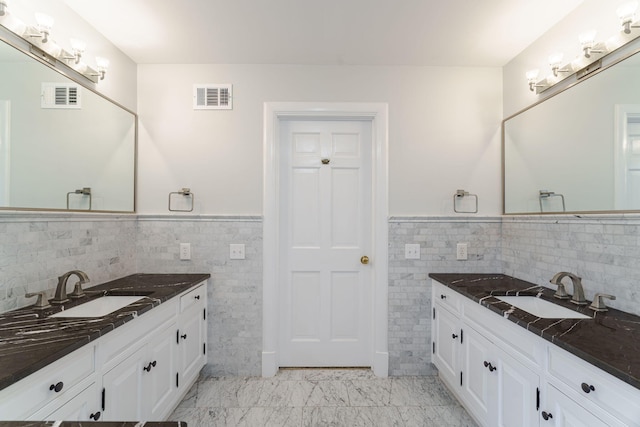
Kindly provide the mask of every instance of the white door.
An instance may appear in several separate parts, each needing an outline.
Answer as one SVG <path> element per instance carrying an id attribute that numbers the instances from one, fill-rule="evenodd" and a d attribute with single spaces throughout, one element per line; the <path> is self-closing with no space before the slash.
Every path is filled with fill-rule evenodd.
<path id="1" fill-rule="evenodd" d="M 636 210 L 640 209 L 640 105 L 616 105 L 616 128 L 615 189 L 615 209 L 632 210 Z"/>
<path id="2" fill-rule="evenodd" d="M 377 261 L 371 258 L 369 265 L 362 257 L 372 255 L 372 152 L 371 121 L 285 120 L 281 122 L 281 152 L 279 240 L 280 240 L 279 292 L 281 309 L 280 316 L 280 366 L 372 366 L 372 279 L 371 264 Z"/>

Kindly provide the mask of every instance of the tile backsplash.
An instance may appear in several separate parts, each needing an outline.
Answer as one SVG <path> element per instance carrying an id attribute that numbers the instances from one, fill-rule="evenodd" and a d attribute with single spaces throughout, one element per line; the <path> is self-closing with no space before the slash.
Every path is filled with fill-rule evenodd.
<path id="1" fill-rule="evenodd" d="M 205 369 L 212 375 L 260 375 L 262 339 L 262 219 L 258 217 L 236 217 L 204 216 L 25 213 L 0 213 L 0 311 L 6 311 L 34 302 L 23 297 L 26 292 L 47 290 L 51 296 L 59 275 L 71 269 L 83 269 L 96 284 L 137 272 L 204 272 L 213 275 L 209 291 L 209 362 Z M 430 354 L 431 288 L 427 274 L 437 272 L 502 272 L 537 284 L 551 287 L 549 280 L 557 271 L 570 271 L 582 277 L 586 296 L 589 300 L 597 291 L 617 295 L 616 301 L 607 301 L 608 305 L 640 315 L 640 215 L 590 216 L 456 217 L 392 217 L 389 222 L 389 316 L 388 335 L 390 375 L 428 375 L 434 373 Z M 229 260 L 229 243 L 245 243 L 246 260 Z M 420 243 L 421 260 L 405 260 L 403 246 L 408 243 Z M 456 261 L 456 243 L 468 243 L 469 260 Z M 179 243 L 191 243 L 192 260 L 185 261 L 179 259 Z"/>

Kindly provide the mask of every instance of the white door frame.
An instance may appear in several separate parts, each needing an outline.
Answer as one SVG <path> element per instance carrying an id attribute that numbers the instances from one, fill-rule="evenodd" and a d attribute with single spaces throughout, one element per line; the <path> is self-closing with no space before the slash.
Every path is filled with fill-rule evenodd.
<path id="1" fill-rule="evenodd" d="M 318 103 L 296 102 L 266 102 L 264 106 L 264 175 L 263 208 L 264 212 L 263 227 L 263 332 L 262 375 L 266 377 L 274 376 L 279 368 L 278 348 L 279 334 L 279 253 L 278 238 L 279 234 L 280 144 L 280 121 L 290 119 L 372 120 L 372 142 L 373 146 L 372 183 L 372 231 L 373 253 L 371 258 L 373 273 L 372 356 L 374 375 L 387 378 L 389 357 L 388 352 L 388 105 L 384 103 Z"/>

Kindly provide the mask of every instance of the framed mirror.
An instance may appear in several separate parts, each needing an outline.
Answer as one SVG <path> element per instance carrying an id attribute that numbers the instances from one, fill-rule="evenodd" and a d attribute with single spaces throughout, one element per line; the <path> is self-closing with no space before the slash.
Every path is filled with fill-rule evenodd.
<path id="1" fill-rule="evenodd" d="M 13 44 L 5 33 L 0 33 L 0 144 L 0 210 L 55 210 L 91 212 L 135 212 L 135 190 L 137 119 L 136 114 L 103 96 L 87 85 Z"/>
<path id="2" fill-rule="evenodd" d="M 571 213 L 598 213 L 640 210 L 640 78 L 640 54 L 636 52 L 572 86 L 504 120 L 502 128 L 503 148 L 503 190 L 505 214 Z"/>

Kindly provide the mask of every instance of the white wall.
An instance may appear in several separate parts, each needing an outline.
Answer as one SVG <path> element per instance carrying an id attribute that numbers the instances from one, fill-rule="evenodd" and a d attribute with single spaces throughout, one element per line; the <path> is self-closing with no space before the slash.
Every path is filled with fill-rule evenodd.
<path id="1" fill-rule="evenodd" d="M 106 78 L 96 85 L 97 90 L 133 111 L 137 109 L 136 88 L 136 64 L 96 30 L 80 17 L 60 0 L 20 0 L 10 2 L 10 12 L 28 25 L 35 25 L 34 12 L 40 12 L 49 15 L 55 20 L 50 38 L 55 41 L 62 47 L 70 51 L 70 38 L 76 38 L 84 40 L 87 44 L 83 60 L 89 65 L 95 68 L 95 56 L 100 56 L 110 59 L 110 65 Z"/>
<path id="2" fill-rule="evenodd" d="M 195 194 L 196 205 L 193 213 L 262 215 L 263 169 L 263 105 L 265 101 L 385 102 L 389 104 L 390 130 L 390 215 L 423 215 L 452 214 L 452 197 L 456 189 L 462 188 L 479 195 L 481 215 L 491 215 L 501 212 L 500 171 L 501 70 L 494 68 L 297 66 L 280 65 L 139 65 L 138 91 L 140 128 L 139 143 L 139 185 L 138 210 L 142 213 L 166 213 L 168 193 L 189 186 Z M 192 106 L 192 87 L 193 83 L 233 83 L 233 111 L 193 111 Z"/>

